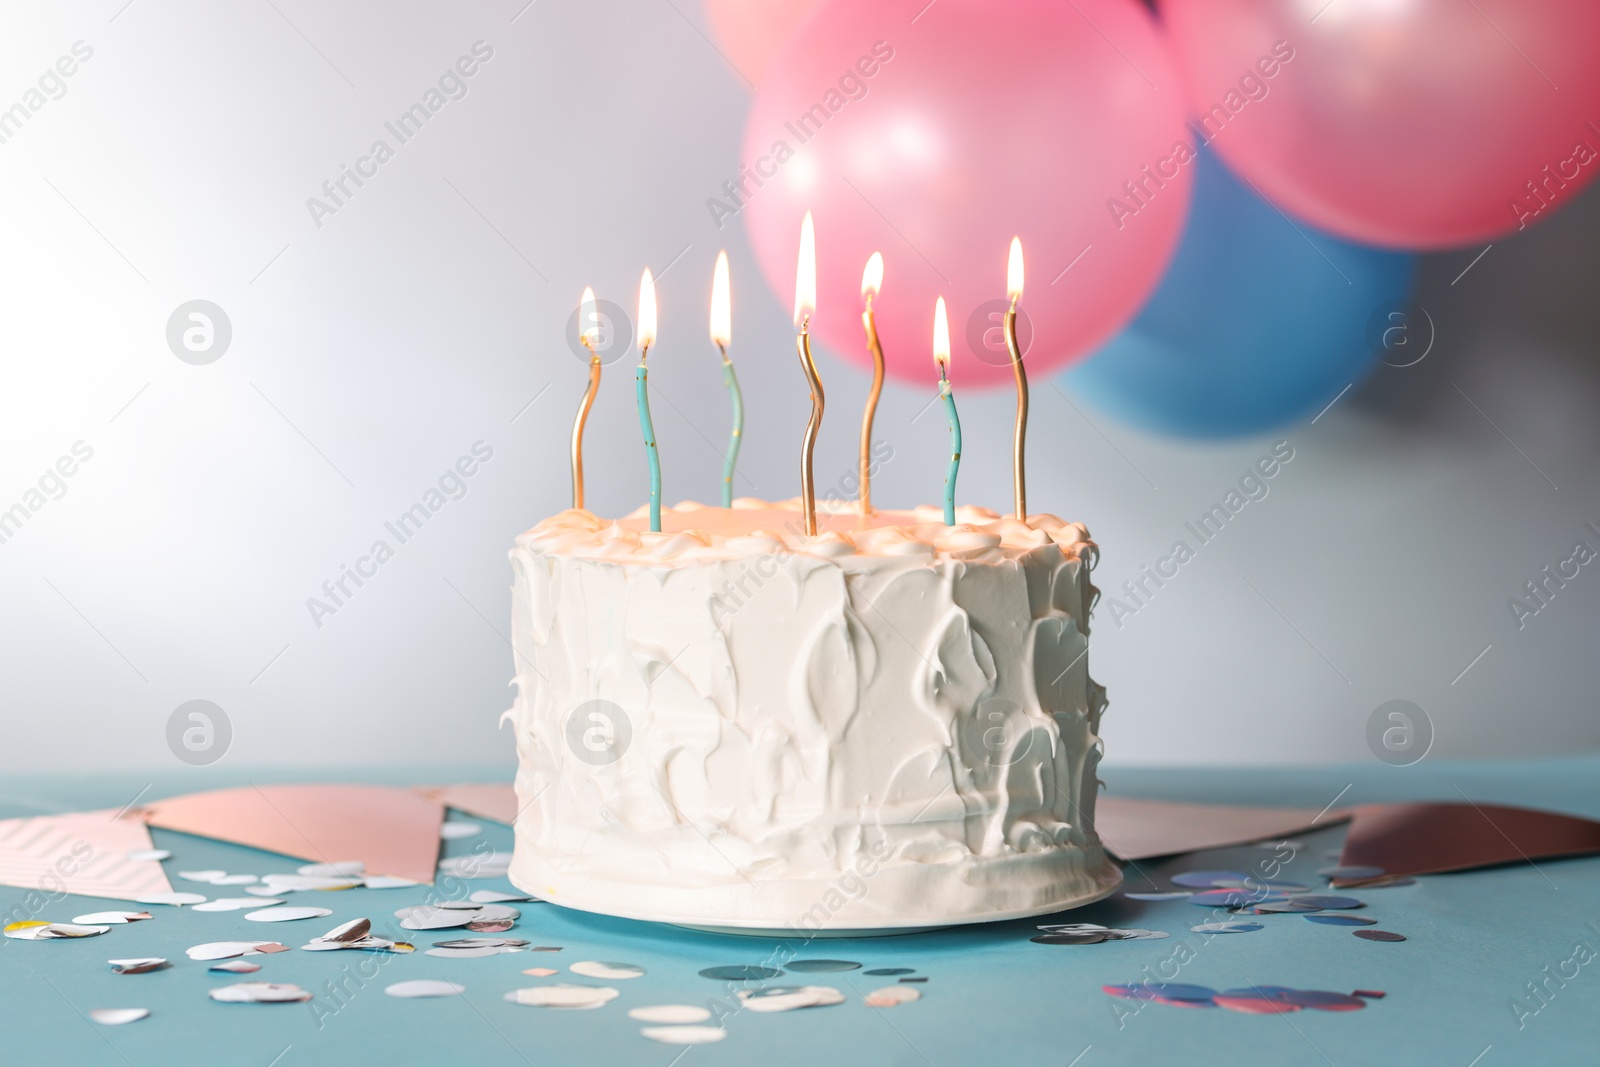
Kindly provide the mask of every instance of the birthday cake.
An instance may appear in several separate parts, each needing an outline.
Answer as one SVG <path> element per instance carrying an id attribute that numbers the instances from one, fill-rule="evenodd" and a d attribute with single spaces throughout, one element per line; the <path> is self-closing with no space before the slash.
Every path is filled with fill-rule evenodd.
<path id="1" fill-rule="evenodd" d="M 1095 546 L 1082 525 L 1040 514 L 1023 521 L 964 506 L 948 527 L 939 508 L 857 514 L 852 505 L 819 510 L 817 536 L 803 536 L 798 504 L 740 500 L 729 509 L 685 503 L 662 511 L 661 533 L 652 533 L 644 513 L 609 522 L 580 509 L 563 511 L 518 537 L 514 550 L 513 638 L 517 695 L 511 711 L 520 763 L 512 881 L 524 891 L 573 908 L 654 921 L 805 933 L 945 925 L 1045 913 L 1103 898 L 1121 881 L 1093 829 L 1104 689 L 1089 677 L 1086 658 Z"/>

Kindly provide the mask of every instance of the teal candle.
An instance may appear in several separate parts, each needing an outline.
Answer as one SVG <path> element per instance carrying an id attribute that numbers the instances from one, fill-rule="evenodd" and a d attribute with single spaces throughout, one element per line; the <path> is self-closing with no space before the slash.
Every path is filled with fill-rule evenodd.
<path id="1" fill-rule="evenodd" d="M 959 419 L 947 370 L 950 360 L 950 349 L 946 305 L 941 295 L 936 302 L 933 336 L 933 354 L 939 374 L 939 389 L 947 414 L 951 445 L 951 453 L 945 481 L 944 515 L 946 525 L 955 525 L 955 491 L 961 458 L 962 440 Z"/>
<path id="2" fill-rule="evenodd" d="M 951 446 L 951 453 L 945 481 L 944 513 L 946 525 L 955 525 L 955 489 L 961 460 L 962 440 L 960 423 L 952 391 L 948 380 L 941 375 L 940 389 L 947 415 Z"/>
<path id="3" fill-rule="evenodd" d="M 728 258 L 726 252 L 721 251 L 715 263 L 710 318 L 710 338 L 721 354 L 723 365 L 723 381 L 729 395 L 732 412 L 732 425 L 729 444 L 725 457 L 722 486 L 722 506 L 731 508 L 733 496 L 733 479 L 741 443 L 744 418 L 742 395 L 727 349 L 731 341 L 731 306 Z"/>
<path id="4" fill-rule="evenodd" d="M 645 365 L 642 361 L 636 369 L 636 403 L 647 456 L 650 480 L 650 522 L 652 532 L 661 532 L 661 477 L 659 457 L 648 400 L 648 373 Z"/>
<path id="5" fill-rule="evenodd" d="M 723 351 L 723 380 L 729 394 L 732 410 L 732 428 L 724 465 L 722 488 L 722 505 L 731 508 L 733 496 L 733 479 L 742 438 L 744 415 L 741 391 L 733 365 Z"/>
<path id="6" fill-rule="evenodd" d="M 649 513 L 652 532 L 661 533 L 661 477 L 659 457 L 648 400 L 648 374 L 646 363 L 648 353 L 655 340 L 657 315 L 655 287 L 650 272 L 647 268 L 641 279 L 638 320 L 639 330 L 640 363 L 636 369 L 636 405 L 646 450 L 650 481 Z"/>

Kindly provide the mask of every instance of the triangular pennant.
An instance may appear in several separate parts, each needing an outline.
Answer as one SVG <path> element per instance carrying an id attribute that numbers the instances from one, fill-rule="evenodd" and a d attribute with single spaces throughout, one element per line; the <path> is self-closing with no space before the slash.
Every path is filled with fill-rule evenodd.
<path id="1" fill-rule="evenodd" d="M 433 882 L 438 860 L 443 809 L 440 803 L 406 788 L 369 785 L 297 784 L 252 786 L 185 795 L 152 802 L 142 808 L 142 815 L 151 825 L 288 855 L 314 862 L 363 861 L 368 874 L 392 875 L 422 882 Z"/>
<path id="2" fill-rule="evenodd" d="M 147 894 L 172 891 L 160 861 L 130 859 L 128 855 L 153 848 L 147 827 L 133 815 L 118 818 L 118 811 L 100 811 L 0 820 L 0 884 L 38 891 L 49 898 L 64 893 L 130 901 Z"/>

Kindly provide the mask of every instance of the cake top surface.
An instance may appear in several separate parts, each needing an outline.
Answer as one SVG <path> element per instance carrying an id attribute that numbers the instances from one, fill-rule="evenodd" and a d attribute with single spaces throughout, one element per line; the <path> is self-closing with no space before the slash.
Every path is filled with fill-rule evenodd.
<path id="1" fill-rule="evenodd" d="M 604 520 L 583 509 L 569 509 L 553 515 L 518 537 L 517 545 L 547 554 L 643 563 L 730 559 L 790 552 L 832 559 L 856 557 L 900 557 L 978 561 L 1012 558 L 1053 545 L 1072 558 L 1094 550 L 1085 527 L 1041 512 L 1020 520 L 981 507 L 957 507 L 955 526 L 944 525 L 942 508 L 924 506 L 911 510 L 880 510 L 863 517 L 854 502 L 817 502 L 817 537 L 805 536 L 799 499 L 775 502 L 741 497 L 729 509 L 687 501 L 661 510 L 661 533 L 651 532 L 646 508 L 616 520 Z"/>

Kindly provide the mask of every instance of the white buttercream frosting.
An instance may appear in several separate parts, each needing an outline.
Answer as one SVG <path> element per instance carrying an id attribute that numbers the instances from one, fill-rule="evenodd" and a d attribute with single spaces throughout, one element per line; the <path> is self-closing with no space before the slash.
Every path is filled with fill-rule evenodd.
<path id="1" fill-rule="evenodd" d="M 806 930 L 945 924 L 1056 910 L 1103 896 L 1121 880 L 1092 829 L 1104 690 L 1088 676 L 1086 657 L 1095 546 L 1081 525 L 1038 514 L 1024 521 L 963 507 L 950 527 L 934 507 L 862 517 L 846 507 L 818 514 L 819 536 L 804 536 L 796 503 L 740 500 L 730 509 L 685 503 L 662 511 L 662 533 L 651 533 L 642 513 L 612 522 L 577 509 L 556 514 L 516 539 L 513 632 L 518 696 L 511 711 L 520 760 L 513 883 L 561 904 L 618 915 L 690 923 Z"/>

